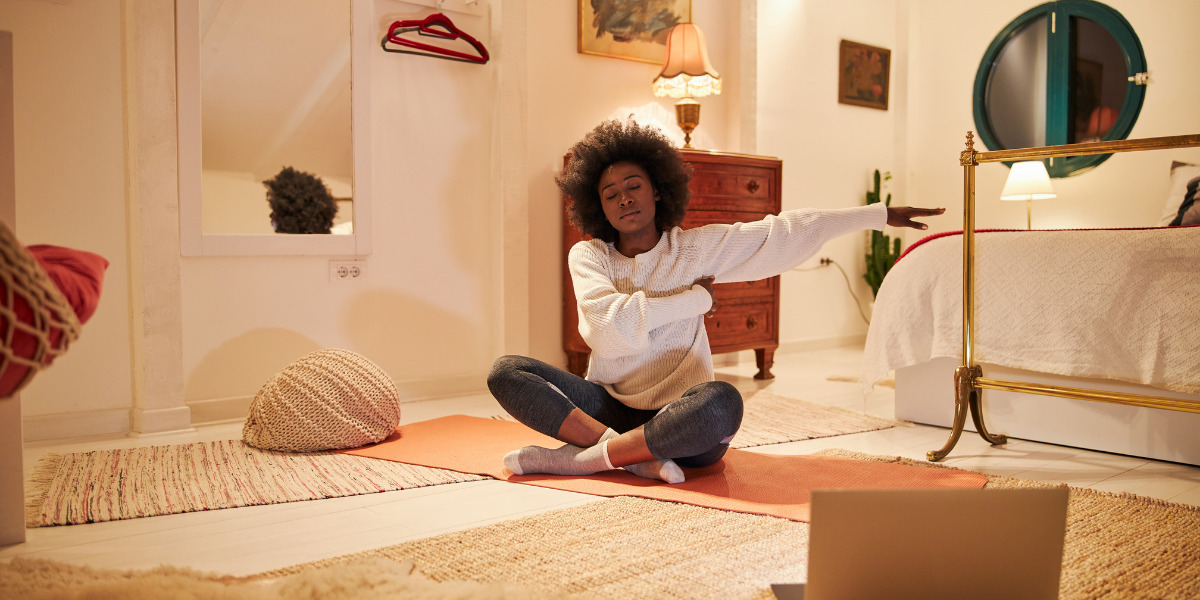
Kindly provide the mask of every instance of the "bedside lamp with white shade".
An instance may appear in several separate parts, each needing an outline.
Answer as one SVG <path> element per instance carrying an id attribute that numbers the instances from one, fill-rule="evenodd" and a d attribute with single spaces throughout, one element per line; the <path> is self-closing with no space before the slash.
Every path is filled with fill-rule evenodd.
<path id="1" fill-rule="evenodd" d="M 691 133 L 699 123 L 700 107 L 696 97 L 721 94 L 721 78 L 709 61 L 704 33 L 691 22 L 676 25 L 668 34 L 664 67 L 652 83 L 652 90 L 657 97 L 667 96 L 680 99 L 675 105 L 677 122 L 685 135 L 685 148 L 691 148 L 690 139 Z"/>
<path id="2" fill-rule="evenodd" d="M 1000 195 L 1001 200 L 1012 201 L 1027 201 L 1027 229 L 1031 229 L 1031 206 L 1033 200 L 1051 199 L 1057 196 L 1052 185 L 1045 165 L 1040 161 L 1024 161 L 1013 164 L 1009 175 Z"/>

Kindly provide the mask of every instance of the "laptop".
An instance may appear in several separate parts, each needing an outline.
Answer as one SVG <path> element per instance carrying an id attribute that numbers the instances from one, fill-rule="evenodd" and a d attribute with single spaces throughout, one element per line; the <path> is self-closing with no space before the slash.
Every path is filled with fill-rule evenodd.
<path id="1" fill-rule="evenodd" d="M 812 493 L 807 583 L 772 584 L 772 590 L 778 600 L 859 600 L 919 598 L 925 600 L 956 599 L 1057 600 L 1066 522 L 1067 487 L 1025 489 L 817 490 Z"/>

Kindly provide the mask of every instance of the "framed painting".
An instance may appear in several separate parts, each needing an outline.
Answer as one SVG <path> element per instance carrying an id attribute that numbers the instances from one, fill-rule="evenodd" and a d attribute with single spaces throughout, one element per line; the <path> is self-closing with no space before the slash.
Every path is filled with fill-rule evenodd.
<path id="1" fill-rule="evenodd" d="M 854 105 L 884 110 L 888 110 L 890 62 L 890 50 L 845 40 L 841 40 L 839 53 L 838 103 Z"/>
<path id="2" fill-rule="evenodd" d="M 579 0 L 578 39 L 578 52 L 582 53 L 659 64 L 664 64 L 666 39 L 671 29 L 677 24 L 691 21 L 692 0 Z"/>

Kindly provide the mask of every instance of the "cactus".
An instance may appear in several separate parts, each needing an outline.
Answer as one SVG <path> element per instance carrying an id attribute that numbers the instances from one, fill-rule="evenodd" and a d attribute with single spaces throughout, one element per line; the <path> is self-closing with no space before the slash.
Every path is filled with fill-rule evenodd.
<path id="1" fill-rule="evenodd" d="M 871 239 L 865 256 L 866 260 L 866 271 L 864 278 L 872 289 L 873 297 L 877 296 L 879 288 L 885 276 L 900 255 L 901 247 L 901 242 L 898 238 L 893 240 L 887 235 L 880 231 L 870 231 Z M 880 202 L 881 186 L 881 174 L 877 168 L 874 172 L 874 191 L 867 191 L 866 200 L 867 205 Z M 885 206 L 890 206 L 891 194 L 889 193 L 884 201 Z M 883 181 L 890 179 L 890 173 L 885 173 Z"/>

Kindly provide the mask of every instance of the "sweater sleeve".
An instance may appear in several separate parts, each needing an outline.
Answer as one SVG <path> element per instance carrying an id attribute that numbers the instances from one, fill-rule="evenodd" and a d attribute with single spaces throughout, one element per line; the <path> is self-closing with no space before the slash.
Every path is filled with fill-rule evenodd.
<path id="1" fill-rule="evenodd" d="M 609 276 L 605 265 L 607 258 L 586 242 L 573 246 L 568 256 L 568 264 L 578 305 L 580 334 L 594 354 L 605 357 L 629 356 L 641 353 L 650 347 L 650 331 L 674 321 L 696 317 L 709 311 L 713 303 L 710 294 L 700 285 L 690 285 L 668 295 L 651 296 L 644 291 L 627 294 L 618 291 Z"/>
<path id="2" fill-rule="evenodd" d="M 886 205 L 878 204 L 842 209 L 799 209 L 768 216 L 760 221 L 730 225 L 714 225 L 705 227 L 697 242 L 707 247 L 704 251 L 709 260 L 707 272 L 713 274 L 719 283 L 757 280 L 777 275 L 797 266 L 817 253 L 826 242 L 847 233 L 869 229 L 882 229 L 887 223 Z"/>

